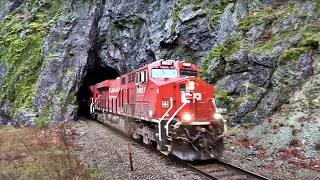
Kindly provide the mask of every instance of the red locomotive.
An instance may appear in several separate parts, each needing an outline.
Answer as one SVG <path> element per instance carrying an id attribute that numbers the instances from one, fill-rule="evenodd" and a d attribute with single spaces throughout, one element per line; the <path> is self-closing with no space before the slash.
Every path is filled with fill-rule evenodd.
<path id="1" fill-rule="evenodd" d="M 95 85 L 90 86 L 93 96 L 90 101 L 90 112 L 93 118 L 103 123 L 112 125 L 136 139 L 142 139 L 144 143 L 157 145 L 157 149 L 166 155 L 170 153 L 178 157 L 183 160 L 205 160 L 219 157 L 224 150 L 223 138 L 227 130 L 226 123 L 221 114 L 217 112 L 214 100 L 214 87 L 200 79 L 199 68 L 193 64 L 181 61 L 169 60 L 159 60 L 112 80 L 107 80 Z"/>

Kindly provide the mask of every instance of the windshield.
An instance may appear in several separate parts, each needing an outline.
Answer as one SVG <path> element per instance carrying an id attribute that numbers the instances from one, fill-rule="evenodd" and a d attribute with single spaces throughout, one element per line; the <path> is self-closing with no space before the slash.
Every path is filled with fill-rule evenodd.
<path id="1" fill-rule="evenodd" d="M 151 72 L 151 76 L 154 78 L 177 78 L 178 76 L 178 74 L 177 69 L 152 69 Z"/>

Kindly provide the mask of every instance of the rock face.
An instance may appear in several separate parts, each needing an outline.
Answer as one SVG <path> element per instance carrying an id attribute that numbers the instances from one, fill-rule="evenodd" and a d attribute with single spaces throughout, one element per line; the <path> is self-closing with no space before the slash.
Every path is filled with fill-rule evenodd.
<path id="1" fill-rule="evenodd" d="M 258 122 L 263 117 L 271 113 L 288 100 L 312 75 L 319 74 L 319 20 L 320 11 L 318 1 L 270 1 L 254 0 L 250 1 L 238 0 L 197 0 L 149 1 L 129 0 L 120 2 L 115 0 L 75 1 L 49 0 L 6 0 L 0 2 L 0 86 L 0 122 L 5 123 L 9 121 L 31 124 L 35 121 L 75 119 L 77 115 L 78 105 L 76 96 L 88 69 L 99 66 L 109 66 L 115 69 L 121 74 L 161 58 L 181 59 L 197 64 L 201 69 L 203 78 L 216 86 L 216 96 L 219 106 L 226 107 L 233 115 L 230 119 L 236 122 Z"/>

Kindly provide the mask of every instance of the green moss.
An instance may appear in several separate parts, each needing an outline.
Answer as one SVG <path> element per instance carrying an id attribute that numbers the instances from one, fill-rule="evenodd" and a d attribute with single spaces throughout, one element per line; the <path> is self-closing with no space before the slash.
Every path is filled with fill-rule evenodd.
<path id="1" fill-rule="evenodd" d="M 256 94 L 251 94 L 253 95 L 249 95 L 245 97 L 248 101 L 252 101 L 256 99 Z"/>
<path id="2" fill-rule="evenodd" d="M 320 0 L 312 0 L 319 6 L 320 6 Z"/>
<path id="3" fill-rule="evenodd" d="M 193 2 L 192 9 L 194 11 L 198 9 L 203 7 L 202 6 L 204 0 L 196 0 Z"/>
<path id="4" fill-rule="evenodd" d="M 227 91 L 218 91 L 215 96 L 216 99 L 225 100 L 229 99 L 228 98 L 228 96 Z"/>
<path id="5" fill-rule="evenodd" d="M 47 121 L 45 118 L 40 118 L 38 117 L 34 119 L 35 123 L 41 128 L 43 128 L 47 127 L 48 122 Z"/>
<path id="6" fill-rule="evenodd" d="M 179 13 L 180 15 L 182 8 L 182 6 L 179 0 L 175 5 L 172 15 L 172 17 L 174 20 L 178 20 L 179 18 Z"/>
<path id="7" fill-rule="evenodd" d="M 184 3 L 184 5 L 189 5 L 191 2 L 191 0 L 185 0 Z"/>
<path id="8" fill-rule="evenodd" d="M 72 104 L 76 104 L 77 102 L 77 97 L 75 95 L 71 95 L 69 96 L 70 98 L 69 97 L 70 101 L 68 101 Z"/>
<path id="9" fill-rule="evenodd" d="M 195 61 L 195 53 L 192 49 L 180 47 L 178 46 L 174 46 L 173 48 L 173 52 L 177 53 L 179 57 L 180 60 L 185 60 L 187 62 L 193 63 L 194 65 Z"/>
<path id="10" fill-rule="evenodd" d="M 193 51 L 189 51 L 194 53 L 192 53 L 189 55 L 189 58 L 187 62 L 189 62 L 195 64 L 196 63 L 195 56 L 194 52 L 193 52 Z"/>
<path id="11" fill-rule="evenodd" d="M 235 106 L 240 106 L 240 104 L 244 103 L 246 101 L 246 97 L 241 97 L 237 99 L 235 103 L 237 105 Z"/>
<path id="12" fill-rule="evenodd" d="M 255 51 L 261 51 L 272 52 L 272 51 L 274 47 L 274 42 L 273 40 L 269 40 L 265 42 L 262 42 L 258 44 L 247 49 L 248 52 Z"/>
<path id="13" fill-rule="evenodd" d="M 278 62 L 281 64 L 286 61 L 292 61 L 296 62 L 298 61 L 301 54 L 306 53 L 306 48 L 293 48 L 289 49 L 283 52 L 283 53 L 279 58 Z"/>
<path id="14" fill-rule="evenodd" d="M 15 117 L 17 112 L 22 109 L 26 109 L 33 110 L 31 99 L 35 91 L 34 87 L 39 75 L 43 60 L 41 56 L 41 49 L 43 42 L 43 38 L 47 31 L 48 24 L 47 19 L 48 16 L 55 18 L 57 17 L 58 9 L 54 9 L 52 13 L 47 13 L 45 7 L 36 13 L 35 15 L 31 16 L 19 10 L 14 11 L 6 17 L 4 21 L 0 26 L 0 49 L 3 49 L 2 54 L 0 58 L 0 62 L 4 62 L 9 63 L 12 67 L 7 75 L 3 86 L 0 90 L 1 100 L 8 99 L 13 105 L 10 116 Z M 24 30 L 29 30 L 24 39 L 19 39 L 19 33 Z M 38 1 L 34 1 L 27 9 L 33 9 L 30 7 L 36 7 L 39 5 Z M 26 22 L 30 23 L 26 26 L 21 26 Z M 2 105 L 7 102 L 2 101 Z M 22 18 L 15 18 L 20 17 Z"/>
<path id="15" fill-rule="evenodd" d="M 36 118 L 34 119 L 36 120 L 34 120 L 37 125 L 41 128 L 43 128 L 47 127 L 48 123 L 48 117 L 50 113 L 50 108 L 49 103 L 48 106 L 47 104 L 41 112 L 40 116 Z"/>
<path id="16" fill-rule="evenodd" d="M 210 16 L 209 21 L 213 21 L 212 22 L 216 21 L 219 16 L 220 16 L 221 12 L 219 9 L 218 11 L 217 11 L 213 14 Z"/>
<path id="17" fill-rule="evenodd" d="M 208 76 L 207 71 L 207 70 L 209 66 L 209 64 L 213 58 L 214 57 L 220 56 L 221 54 L 221 52 L 220 47 L 212 47 L 208 55 L 203 59 L 201 68 L 200 69 L 201 77 L 205 78 L 206 77 Z"/>
<path id="18" fill-rule="evenodd" d="M 264 17 L 264 19 L 268 19 L 272 21 L 278 17 L 277 15 L 277 11 L 271 7 L 267 7 L 267 8 L 241 19 L 239 22 L 238 26 L 238 30 L 246 32 L 250 30 L 256 23 L 258 23 L 260 18 Z"/>
<path id="19" fill-rule="evenodd" d="M 210 16 L 209 20 L 211 23 L 215 23 L 215 22 L 218 18 L 224 11 L 227 5 L 231 3 L 234 3 L 234 5 L 231 9 L 232 14 L 233 13 L 235 9 L 235 6 L 236 0 L 222 0 L 220 4 L 216 2 L 214 2 L 209 5 L 209 9 L 213 10 L 213 12 Z"/>
<path id="20" fill-rule="evenodd" d="M 175 31 L 175 29 L 179 20 L 179 15 L 181 12 L 182 8 L 184 4 L 181 4 L 180 0 L 178 0 L 178 1 L 175 5 L 173 10 L 169 17 L 170 18 L 174 19 L 173 20 L 173 25 L 171 27 L 171 33 L 172 35 Z"/>
<path id="21" fill-rule="evenodd" d="M 207 71 L 208 68 L 211 61 L 214 57 L 218 57 L 223 59 L 229 57 L 234 53 L 240 49 L 240 44 L 236 38 L 234 37 L 229 37 L 224 44 L 220 46 L 216 46 L 212 47 L 210 51 L 207 56 L 203 59 L 201 69 L 200 67 L 201 75 L 204 78 L 208 76 Z"/>
<path id="22" fill-rule="evenodd" d="M 173 34 L 177 25 L 177 24 L 176 20 L 171 27 L 171 34 Z"/>
<path id="23" fill-rule="evenodd" d="M 259 111 L 261 111 L 265 110 L 264 104 L 262 103 L 260 103 L 257 107 L 256 109 Z"/>
<path id="24" fill-rule="evenodd" d="M 115 32 L 116 31 L 120 30 L 121 31 L 122 31 L 126 28 L 122 25 L 117 23 L 113 23 L 111 27 L 111 30 Z"/>
<path id="25" fill-rule="evenodd" d="M 229 107 L 228 108 L 232 111 L 230 112 L 235 113 L 240 105 L 246 101 L 246 97 L 240 97 L 236 99 L 233 103 L 229 103 Z"/>
<path id="26" fill-rule="evenodd" d="M 320 45 L 320 32 L 315 33 L 309 32 L 307 34 L 306 32 L 303 36 L 303 39 L 301 40 L 300 45 L 307 46 L 314 46 L 312 45 L 316 46 Z"/>

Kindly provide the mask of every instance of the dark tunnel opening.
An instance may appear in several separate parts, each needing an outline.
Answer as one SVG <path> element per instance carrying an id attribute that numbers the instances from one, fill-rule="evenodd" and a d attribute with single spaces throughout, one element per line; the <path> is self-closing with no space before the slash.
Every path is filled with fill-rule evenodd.
<path id="1" fill-rule="evenodd" d="M 93 94 L 89 88 L 90 86 L 109 79 L 114 79 L 119 76 L 119 73 L 114 69 L 110 67 L 95 67 L 93 68 L 88 70 L 86 76 L 84 77 L 82 86 L 81 86 L 77 96 L 79 106 L 78 113 L 78 117 L 82 116 L 88 118 L 90 118 L 89 101 Z"/>

